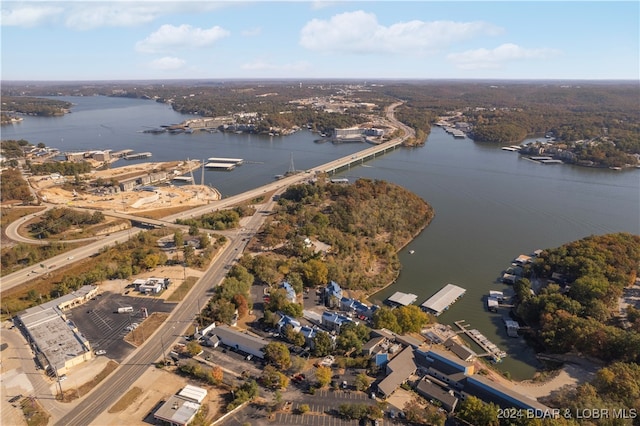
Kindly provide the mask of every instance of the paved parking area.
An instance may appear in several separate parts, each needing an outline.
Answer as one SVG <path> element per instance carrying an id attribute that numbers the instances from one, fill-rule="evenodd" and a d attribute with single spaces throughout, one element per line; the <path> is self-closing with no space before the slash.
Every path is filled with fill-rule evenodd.
<path id="1" fill-rule="evenodd" d="M 147 309 L 149 316 L 154 312 L 170 312 L 176 304 L 172 303 L 166 303 L 161 299 L 150 297 L 131 297 L 114 293 L 106 292 L 67 313 L 67 317 L 73 321 L 81 332 L 90 342 L 94 350 L 107 350 L 106 356 L 119 362 L 126 358 L 133 348 L 130 344 L 122 340 L 127 333 L 126 327 L 133 323 L 141 324 L 143 320 L 142 307 Z M 130 306 L 134 309 L 132 313 L 117 313 L 117 308 Z"/>
<path id="2" fill-rule="evenodd" d="M 362 424 L 372 425 L 371 421 L 365 423 L 361 423 L 357 420 L 347 420 L 332 416 L 311 414 L 309 413 L 303 415 L 286 413 L 277 413 L 275 417 L 274 423 L 280 425 L 296 425 L 323 426 L 358 426 Z"/>
<path id="3" fill-rule="evenodd" d="M 362 422 L 355 420 L 343 419 L 336 414 L 340 404 L 362 404 L 373 405 L 377 402 L 371 399 L 363 392 L 324 389 L 316 391 L 314 395 L 306 394 L 300 394 L 296 392 L 288 391 L 283 395 L 285 400 L 292 400 L 290 410 L 274 413 L 270 419 L 268 414 L 264 409 L 260 409 L 253 405 L 248 406 L 236 413 L 230 418 L 225 420 L 221 425 L 228 426 L 238 426 L 249 423 L 253 426 L 272 425 L 298 425 L 321 426 L 345 426 L 374 425 L 371 420 Z M 303 404 L 308 405 L 310 410 L 304 414 L 297 414 L 297 408 Z M 379 426 L 388 426 L 393 425 L 389 419 L 379 419 Z"/>

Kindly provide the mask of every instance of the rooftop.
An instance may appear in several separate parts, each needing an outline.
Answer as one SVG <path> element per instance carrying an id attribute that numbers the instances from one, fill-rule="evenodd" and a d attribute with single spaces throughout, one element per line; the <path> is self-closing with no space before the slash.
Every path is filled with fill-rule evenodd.
<path id="1" fill-rule="evenodd" d="M 439 315 L 458 299 L 466 293 L 465 289 L 452 284 L 448 284 L 422 304 L 422 307 L 428 311 L 436 315 Z"/>
<path id="2" fill-rule="evenodd" d="M 414 294 L 408 293 L 399 292 L 395 292 L 394 294 L 387 299 L 390 303 L 402 306 L 407 306 L 415 302 L 418 296 Z"/>
<path id="3" fill-rule="evenodd" d="M 52 367 L 58 370 L 64 370 L 67 361 L 90 351 L 89 342 L 77 331 L 74 323 L 65 319 L 62 309 L 87 298 L 97 291 L 97 286 L 83 286 L 78 290 L 43 304 L 27 309 L 18 316 L 39 349 L 45 356 Z"/>
<path id="4" fill-rule="evenodd" d="M 191 421 L 198 411 L 200 407 L 200 404 L 178 395 L 173 395 L 155 412 L 154 417 L 158 419 L 164 420 L 173 424 L 186 425 Z"/>

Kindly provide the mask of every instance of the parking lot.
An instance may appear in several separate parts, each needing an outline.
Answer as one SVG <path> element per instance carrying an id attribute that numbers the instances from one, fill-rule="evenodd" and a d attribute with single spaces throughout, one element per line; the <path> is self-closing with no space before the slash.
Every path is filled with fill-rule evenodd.
<path id="1" fill-rule="evenodd" d="M 122 339 L 129 331 L 125 329 L 134 323 L 140 324 L 144 320 L 142 308 L 146 308 L 149 315 L 155 312 L 170 312 L 176 304 L 172 303 L 165 303 L 163 300 L 151 297 L 131 297 L 115 293 L 105 292 L 82 305 L 71 310 L 67 315 L 89 341 L 95 351 L 102 350 L 106 351 L 105 356 L 120 362 L 130 353 L 133 347 Z M 131 306 L 134 312 L 128 313 L 117 313 L 118 308 Z"/>
<path id="2" fill-rule="evenodd" d="M 359 426 L 363 425 L 372 426 L 376 424 L 371 420 L 362 421 L 345 419 L 336 414 L 340 404 L 363 404 L 372 405 L 377 402 L 369 398 L 362 392 L 335 390 L 317 390 L 314 395 L 306 394 L 296 395 L 289 408 L 273 414 L 271 419 L 266 411 L 253 405 L 248 405 L 221 424 L 228 426 L 235 426 L 249 423 L 253 426 L 268 425 L 274 424 L 281 425 L 335 426 Z M 393 424 L 390 419 L 378 419 L 378 426 L 389 426 Z M 298 414 L 298 408 L 304 404 L 309 405 L 309 411 L 304 414 Z M 292 396 L 287 391 L 286 401 L 288 396 Z"/>

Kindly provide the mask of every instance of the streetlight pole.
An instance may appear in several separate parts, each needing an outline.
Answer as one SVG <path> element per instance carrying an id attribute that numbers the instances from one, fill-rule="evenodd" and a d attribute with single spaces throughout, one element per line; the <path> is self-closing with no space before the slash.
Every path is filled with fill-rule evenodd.
<path id="1" fill-rule="evenodd" d="M 166 366 L 167 362 L 166 361 L 166 356 L 164 344 L 163 340 L 163 336 L 161 333 L 160 337 L 162 350 L 163 362 L 163 366 Z"/>

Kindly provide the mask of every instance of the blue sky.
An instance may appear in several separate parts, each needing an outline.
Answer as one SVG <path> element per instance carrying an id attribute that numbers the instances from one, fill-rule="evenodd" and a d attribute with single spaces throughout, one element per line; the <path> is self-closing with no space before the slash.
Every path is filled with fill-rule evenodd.
<path id="1" fill-rule="evenodd" d="M 365 79 L 388 78 L 428 79 L 640 79 L 640 2 L 548 1 L 525 2 L 519 1 L 406 1 L 295 1 L 141 1 L 19 1 L 3 0 L 1 4 L 1 80 L 75 80 L 285 78 L 342 78 Z"/>

